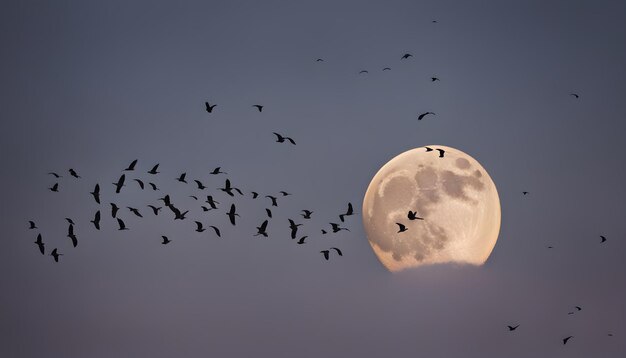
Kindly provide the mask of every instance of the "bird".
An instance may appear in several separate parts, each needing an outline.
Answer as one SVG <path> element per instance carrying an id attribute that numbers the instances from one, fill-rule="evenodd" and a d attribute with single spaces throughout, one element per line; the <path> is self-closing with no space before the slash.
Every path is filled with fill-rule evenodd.
<path id="1" fill-rule="evenodd" d="M 152 205 L 148 205 L 152 210 L 155 216 L 158 215 L 159 211 L 163 208 L 161 207 L 157 207 Z"/>
<path id="2" fill-rule="evenodd" d="M 36 229 L 37 227 L 34 221 L 29 221 L 29 229 Z"/>
<path id="3" fill-rule="evenodd" d="M 418 120 L 422 120 L 425 116 L 430 115 L 437 115 L 433 112 L 428 111 L 428 112 L 421 113 L 418 117 Z"/>
<path id="4" fill-rule="evenodd" d="M 433 149 L 429 147 L 425 147 L 427 153 L 428 152 L 433 151 Z"/>
<path id="5" fill-rule="evenodd" d="M 445 153 L 445 150 L 437 148 L 436 150 L 439 152 L 439 158 L 443 158 Z"/>
<path id="6" fill-rule="evenodd" d="M 340 225 L 336 223 L 330 223 L 330 224 L 332 228 L 333 233 L 336 233 L 343 230 L 350 231 L 349 229 L 338 226 Z"/>
<path id="7" fill-rule="evenodd" d="M 195 200 L 198 200 L 198 197 L 194 195 L 190 195 L 189 197 Z"/>
<path id="8" fill-rule="evenodd" d="M 177 208 L 172 205 L 171 205 L 167 207 L 170 208 L 175 215 L 174 220 L 182 220 L 186 219 L 186 215 L 189 211 L 182 212 Z"/>
<path id="9" fill-rule="evenodd" d="M 70 168 L 69 171 L 70 175 L 75 178 L 81 178 L 74 169 Z"/>
<path id="10" fill-rule="evenodd" d="M 285 140 L 288 140 L 291 144 L 296 145 L 295 141 L 292 138 L 284 136 L 275 132 L 273 132 L 274 136 L 275 134 L 277 138 L 276 142 L 281 143 L 285 142 Z"/>
<path id="11" fill-rule="evenodd" d="M 436 77 L 431 77 L 431 82 L 440 81 L 440 79 Z"/>
<path id="12" fill-rule="evenodd" d="M 205 108 L 208 113 L 212 113 L 213 109 L 217 106 L 216 104 L 212 105 L 209 104 L 209 102 L 205 102 Z"/>
<path id="13" fill-rule="evenodd" d="M 232 225 L 235 225 L 235 217 L 240 215 L 236 213 L 236 209 L 235 204 L 231 204 L 231 206 L 229 212 L 225 214 L 229 217 L 229 218 Z"/>
<path id="14" fill-rule="evenodd" d="M 292 219 L 288 219 L 289 223 L 290 223 L 291 237 L 293 239 L 295 239 L 297 233 L 298 227 L 302 225 L 303 224 L 296 224 Z"/>
<path id="15" fill-rule="evenodd" d="M 297 242 L 297 244 L 302 245 L 300 244 L 305 244 L 305 239 L 309 236 L 302 236 Z"/>
<path id="16" fill-rule="evenodd" d="M 161 236 L 162 238 L 162 243 L 161 243 L 162 245 L 166 245 L 170 243 L 172 241 L 166 236 Z"/>
<path id="17" fill-rule="evenodd" d="M 139 179 L 134 179 L 132 180 L 136 181 L 141 189 L 142 189 L 143 191 L 145 186 L 143 181 Z"/>
<path id="18" fill-rule="evenodd" d="M 404 225 L 401 223 L 396 223 L 397 226 L 398 224 L 399 229 L 398 233 L 400 233 L 404 232 L 408 230 L 405 225 Z"/>
<path id="19" fill-rule="evenodd" d="M 254 105 L 252 106 L 257 108 L 259 112 L 262 112 L 264 106 L 262 105 Z"/>
<path id="20" fill-rule="evenodd" d="M 221 237 L 221 234 L 219 229 L 215 226 L 208 226 L 213 229 L 218 237 Z"/>
<path id="21" fill-rule="evenodd" d="M 529 192 L 525 191 L 523 191 L 522 194 L 525 195 L 529 194 Z"/>
<path id="22" fill-rule="evenodd" d="M 91 222 L 97 230 L 100 230 L 100 223 L 101 215 L 99 209 L 95 214 L 94 218 Z"/>
<path id="23" fill-rule="evenodd" d="M 203 228 L 203 224 L 201 222 L 197 221 L 195 221 L 195 223 L 197 227 L 195 231 L 198 232 L 202 232 L 206 230 Z"/>
<path id="24" fill-rule="evenodd" d="M 209 174 L 214 175 L 223 174 L 227 174 L 226 172 L 222 172 L 221 169 L 221 167 L 216 167 L 214 170 L 209 173 Z"/>
<path id="25" fill-rule="evenodd" d="M 317 58 L 316 61 L 317 62 L 323 62 L 325 61 L 321 58 Z"/>
<path id="26" fill-rule="evenodd" d="M 136 165 L 138 161 L 136 158 L 135 160 L 133 160 L 127 168 L 122 171 L 134 171 Z"/>
<path id="27" fill-rule="evenodd" d="M 362 70 L 358 73 L 361 74 L 367 74 L 370 73 L 366 70 Z"/>
<path id="28" fill-rule="evenodd" d="M 575 308 L 577 311 L 581 311 L 583 309 L 579 306 L 575 306 Z"/>
<path id="29" fill-rule="evenodd" d="M 130 207 L 127 207 L 132 213 L 139 217 L 144 217 L 141 214 L 138 210 L 138 209 Z"/>
<path id="30" fill-rule="evenodd" d="M 563 340 L 562 340 L 564 345 L 567 344 L 568 341 L 572 338 L 573 338 L 573 336 L 570 336 L 563 338 Z"/>
<path id="31" fill-rule="evenodd" d="M 116 218 L 116 215 L 119 209 L 116 204 L 112 203 L 110 203 L 111 207 L 111 214 L 113 218 Z"/>
<path id="32" fill-rule="evenodd" d="M 65 218 L 68 223 L 72 225 L 75 225 L 74 221 L 70 218 Z"/>
<path id="33" fill-rule="evenodd" d="M 76 236 L 74 232 L 74 227 L 71 223 L 68 228 L 68 233 L 67 237 L 68 237 L 71 239 L 73 247 L 77 247 L 78 243 L 77 237 Z"/>
<path id="34" fill-rule="evenodd" d="M 42 240 L 42 235 L 40 234 L 39 233 L 35 242 L 34 242 L 38 247 L 38 248 L 42 255 L 45 255 L 45 245 Z"/>
<path id="35" fill-rule="evenodd" d="M 63 177 L 55 172 L 49 172 L 48 175 L 51 175 L 58 179 L 59 178 Z"/>
<path id="36" fill-rule="evenodd" d="M 217 204 L 219 204 L 219 202 L 215 201 L 211 195 L 208 195 L 207 198 L 206 203 L 208 203 L 212 209 L 217 209 L 216 203 Z"/>
<path id="37" fill-rule="evenodd" d="M 93 191 L 89 193 L 93 196 L 93 197 L 96 202 L 96 203 L 100 204 L 100 197 L 99 199 L 100 189 L 99 184 L 96 184 Z"/>
<path id="38" fill-rule="evenodd" d="M 302 219 L 311 219 L 311 215 L 313 212 L 309 210 L 300 210 L 304 213 L 303 214 L 299 214 L 304 218 Z"/>
<path id="39" fill-rule="evenodd" d="M 272 211 L 268 208 L 264 209 L 266 210 L 266 213 L 269 218 L 272 218 Z"/>
<path id="40" fill-rule="evenodd" d="M 333 247 L 329 248 L 331 249 L 319 251 L 325 256 L 323 257 L 327 260 L 329 260 L 330 250 L 335 250 L 339 256 L 343 256 L 343 255 L 340 249 Z"/>
<path id="41" fill-rule="evenodd" d="M 269 220 L 265 220 L 259 227 L 256 227 L 257 231 L 257 233 L 253 236 L 257 236 L 261 235 L 265 237 L 268 237 L 266 230 L 267 229 L 268 221 Z"/>
<path id="42" fill-rule="evenodd" d="M 56 183 L 51 187 L 48 189 L 53 192 L 58 192 L 59 185 L 60 184 Z"/>
<path id="43" fill-rule="evenodd" d="M 156 185 L 156 184 L 150 182 L 149 184 L 152 188 L 153 191 L 155 191 L 159 190 L 157 186 Z"/>
<path id="44" fill-rule="evenodd" d="M 578 94 L 574 93 L 571 93 L 569 94 L 577 99 L 580 97 Z"/>
<path id="45" fill-rule="evenodd" d="M 279 193 L 283 196 L 287 196 L 291 195 L 291 194 L 285 191 L 280 191 Z"/>
<path id="46" fill-rule="evenodd" d="M 339 215 L 340 221 L 343 222 L 344 222 L 344 217 L 347 216 L 352 216 L 354 212 L 353 211 L 353 207 L 351 203 L 349 201 L 348 206 L 348 208 L 346 212 L 346 213 Z"/>
<path id="47" fill-rule="evenodd" d="M 392 69 L 388 67 L 387 67 L 386 67 L 381 70 L 383 71 L 387 71 Z"/>
<path id="48" fill-rule="evenodd" d="M 125 179 L 125 174 L 122 174 L 116 183 L 114 183 L 112 184 L 116 187 L 116 191 L 115 192 L 119 194 L 121 190 L 121 189 L 124 185 Z"/>
<path id="49" fill-rule="evenodd" d="M 118 226 L 119 226 L 118 230 L 122 231 L 123 230 L 129 230 L 126 226 L 123 220 L 119 218 L 117 218 Z"/>
<path id="50" fill-rule="evenodd" d="M 409 210 L 408 213 L 408 219 L 411 220 L 424 220 L 423 218 L 415 216 L 417 215 L 417 214 L 416 210 L 415 212 Z"/>
<path id="51" fill-rule="evenodd" d="M 252 199 L 255 199 L 260 195 L 256 192 L 252 191 L 251 193 L 252 195 Z"/>
<path id="52" fill-rule="evenodd" d="M 186 173 L 182 173 L 177 179 L 176 177 L 176 180 L 183 183 L 187 183 L 185 179 L 186 175 Z"/>
<path id="53" fill-rule="evenodd" d="M 194 181 L 196 184 L 199 190 L 203 190 L 207 188 L 203 185 L 203 183 L 198 180 L 194 180 Z"/>
<path id="54" fill-rule="evenodd" d="M 603 243 L 607 241 L 606 237 L 602 235 L 600 235 L 601 241 L 601 243 Z"/>
<path id="55" fill-rule="evenodd" d="M 408 59 L 409 57 L 413 57 L 413 55 L 409 53 L 405 53 L 401 58 L 402 59 Z"/>
<path id="56" fill-rule="evenodd" d="M 266 195 L 265 198 L 269 198 L 270 199 L 272 203 L 271 205 L 276 207 L 278 206 L 277 203 L 277 198 L 273 196 L 269 195 Z"/>
<path id="57" fill-rule="evenodd" d="M 519 323 L 518 325 L 512 326 L 508 325 L 510 326 L 507 326 L 509 330 L 509 331 L 513 331 L 517 329 L 519 327 Z"/>
<path id="58" fill-rule="evenodd" d="M 231 186 L 231 183 L 229 179 L 226 179 L 224 188 L 220 188 L 218 189 L 224 192 L 233 197 L 234 197 L 232 190 L 236 190 L 239 194 L 243 195 L 243 194 L 240 189 L 236 188 Z"/>
<path id="59" fill-rule="evenodd" d="M 157 171 L 159 166 L 159 164 L 155 164 L 157 165 L 154 165 L 152 169 L 146 173 L 148 173 L 154 175 L 158 174 L 159 172 Z"/>
<path id="60" fill-rule="evenodd" d="M 57 248 L 56 248 L 51 252 L 51 256 L 53 256 L 55 262 L 59 262 L 59 257 L 64 255 L 60 253 L 59 253 Z"/>

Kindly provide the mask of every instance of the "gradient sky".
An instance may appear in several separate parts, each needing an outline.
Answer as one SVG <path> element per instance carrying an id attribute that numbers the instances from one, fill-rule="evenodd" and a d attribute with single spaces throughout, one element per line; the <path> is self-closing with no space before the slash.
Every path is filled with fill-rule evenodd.
<path id="1" fill-rule="evenodd" d="M 374 1 L 147 1 L 3 1 L 0 7 L 0 133 L 3 243 L 0 264 L 0 357 L 369 357 L 392 356 L 454 357 L 623 357 L 626 353 L 626 242 L 626 168 L 622 154 L 626 124 L 626 3 L 616 1 Z M 349 233 L 321 236 L 318 230 L 353 202 L 358 213 L 369 181 L 382 165 L 402 151 L 429 144 L 451 145 L 478 159 L 496 183 L 502 206 L 502 229 L 492 256 L 483 267 L 436 266 L 392 275 L 378 262 L 365 238 L 360 215 L 348 219 Z M 242 223 L 232 228 L 223 212 L 201 213 L 189 195 L 198 191 L 172 180 L 184 171 L 216 190 L 226 178 L 207 175 L 214 166 L 222 166 L 235 186 L 271 195 L 283 189 L 295 195 L 281 200 L 267 240 L 252 237 L 268 202 L 236 198 Z M 145 172 L 158 162 L 162 173 L 154 181 L 181 207 L 195 210 L 185 222 L 173 222 L 168 211 L 155 219 L 145 206 L 158 197 L 131 184 L 115 197 L 112 184 L 132 159 L 139 159 L 138 171 L 129 177 L 149 178 Z M 289 240 L 287 219 L 305 208 L 316 212 L 303 228 L 311 241 L 302 247 Z M 109 201 L 141 208 L 145 219 L 132 218 L 125 208 L 121 213 L 131 230 L 119 233 L 109 215 Z M 96 232 L 88 222 L 98 208 L 88 193 L 96 182 L 102 186 L 103 231 Z M 40 254 L 33 242 L 40 231 L 49 250 L 57 246 L 65 255 L 58 264 Z M 194 218 L 222 227 L 223 238 L 193 232 Z M 74 250 L 66 236 L 66 217 L 73 217 L 80 243 Z M 341 247 L 345 257 L 325 262 L 318 251 L 333 246 Z M 274 142 L 273 130 L 294 137 L 295 147 Z M 48 171 L 62 172 L 60 194 L 46 190 L 55 182 Z M 434 110 L 438 116 L 417 122 L 417 113 Z M 219 104 L 210 116 L 204 110 L 204 100 Z M 83 179 L 71 180 L 66 173 L 74 167 Z M 226 207 L 232 200 L 218 192 L 215 197 Z M 173 244 L 160 246 L 160 235 L 169 235 Z M 36 220 L 40 230 L 27 230 L 27 220 Z M 250 107 L 257 102 L 266 106 L 262 114 Z M 576 315 L 567 314 L 576 304 L 584 308 Z M 508 324 L 521 324 L 513 334 L 507 331 Z M 560 340 L 567 335 L 575 336 L 565 347 Z M 415 57 L 400 61 L 406 51 Z"/>

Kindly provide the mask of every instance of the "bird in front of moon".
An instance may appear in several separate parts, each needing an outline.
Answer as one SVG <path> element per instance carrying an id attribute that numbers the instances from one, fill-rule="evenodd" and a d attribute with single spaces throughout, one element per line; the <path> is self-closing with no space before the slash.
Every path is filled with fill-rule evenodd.
<path id="1" fill-rule="evenodd" d="M 485 262 L 493 250 L 499 234 L 501 219 L 500 201 L 495 184 L 485 169 L 473 158 L 460 150 L 440 145 L 429 145 L 401 153 L 383 166 L 372 179 L 364 197 L 362 212 L 363 223 L 369 242 L 378 258 L 387 269 L 394 272 L 423 265 L 451 263 L 481 265 Z M 410 212 L 417 212 L 423 220 L 409 220 L 406 215 Z M 399 232 L 398 227 L 406 229 Z"/>

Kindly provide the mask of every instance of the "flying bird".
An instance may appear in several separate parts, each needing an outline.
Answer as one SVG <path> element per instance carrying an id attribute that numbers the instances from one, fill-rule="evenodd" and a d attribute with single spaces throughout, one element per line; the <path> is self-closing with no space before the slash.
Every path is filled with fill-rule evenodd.
<path id="1" fill-rule="evenodd" d="M 201 222 L 197 221 L 195 221 L 195 223 L 197 227 L 195 231 L 198 232 L 202 232 L 206 230 L 203 228 L 203 224 Z"/>
<path id="2" fill-rule="evenodd" d="M 433 149 L 429 147 L 425 147 L 427 153 L 428 152 L 433 151 Z"/>
<path id="3" fill-rule="evenodd" d="M 72 225 L 75 225 L 74 221 L 70 218 L 65 218 L 68 223 Z"/>
<path id="4" fill-rule="evenodd" d="M 154 165 L 152 169 L 146 173 L 148 173 L 154 175 L 158 174 L 159 172 L 157 171 L 159 166 L 159 164 L 155 164 L 157 165 Z"/>
<path id="5" fill-rule="evenodd" d="M 300 210 L 304 213 L 300 214 L 303 218 L 304 219 L 311 219 L 311 215 L 313 212 L 309 210 Z"/>
<path id="6" fill-rule="evenodd" d="M 295 141 L 290 137 L 287 137 L 282 135 L 275 132 L 272 133 L 277 137 L 277 138 L 276 142 L 281 143 L 285 142 L 285 140 L 288 140 L 291 144 L 296 145 Z"/>
<path id="7" fill-rule="evenodd" d="M 325 61 L 321 58 L 317 58 L 316 61 L 317 62 L 323 62 Z"/>
<path id="8" fill-rule="evenodd" d="M 34 221 L 28 221 L 29 223 L 29 229 L 36 229 L 37 227 Z"/>
<path id="9" fill-rule="evenodd" d="M 119 209 L 116 204 L 112 203 L 110 203 L 111 207 L 111 214 L 113 218 L 116 218 L 116 215 Z"/>
<path id="10" fill-rule="evenodd" d="M 100 193 L 100 189 L 99 184 L 96 184 L 93 191 L 89 193 L 93 196 L 93 197 L 96 202 L 96 203 L 100 204 L 100 199 L 99 195 Z"/>
<path id="11" fill-rule="evenodd" d="M 573 336 L 570 336 L 563 338 L 563 345 L 567 344 L 568 341 L 572 338 L 573 338 Z"/>
<path id="12" fill-rule="evenodd" d="M 319 252 L 322 253 L 325 259 L 328 260 L 329 260 L 329 250 L 323 250 Z"/>
<path id="13" fill-rule="evenodd" d="M 327 231 L 323 229 L 321 229 L 321 233 L 324 235 L 327 234 Z"/>
<path id="14" fill-rule="evenodd" d="M 221 237 L 221 234 L 219 229 L 215 226 L 208 226 L 213 229 L 218 237 Z"/>
<path id="15" fill-rule="evenodd" d="M 348 206 L 348 208 L 346 212 L 346 213 L 339 215 L 340 221 L 343 222 L 344 222 L 344 217 L 347 216 L 351 216 L 354 214 L 353 209 L 353 207 L 351 203 L 349 201 Z"/>
<path id="16" fill-rule="evenodd" d="M 300 244 L 305 244 L 305 239 L 309 236 L 302 236 L 297 242 L 297 244 L 302 245 Z"/>
<path id="17" fill-rule="evenodd" d="M 186 175 L 186 173 L 182 173 L 177 179 L 176 177 L 176 180 L 183 183 L 187 183 L 186 179 L 185 181 Z"/>
<path id="18" fill-rule="evenodd" d="M 519 323 L 518 325 L 512 326 L 508 325 L 510 326 L 507 326 L 509 330 L 509 331 L 513 331 L 517 329 L 519 327 Z"/>
<path id="19" fill-rule="evenodd" d="M 220 188 L 218 189 L 224 192 L 233 197 L 234 197 L 232 190 L 236 190 L 240 195 L 244 195 L 243 194 L 240 189 L 236 188 L 231 186 L 231 183 L 229 179 L 226 179 L 224 188 Z"/>
<path id="20" fill-rule="evenodd" d="M 266 210 L 266 213 L 269 218 L 272 218 L 272 213 L 270 209 L 268 208 L 264 209 Z"/>
<path id="21" fill-rule="evenodd" d="M 415 216 L 417 215 L 417 212 L 411 211 L 409 209 L 408 214 L 408 219 L 411 220 L 424 220 L 423 218 Z"/>
<path id="22" fill-rule="evenodd" d="M 101 215 L 99 209 L 95 214 L 94 218 L 91 222 L 97 230 L 100 230 L 100 225 Z"/>
<path id="23" fill-rule="evenodd" d="M 349 229 L 338 226 L 340 225 L 336 223 L 330 223 L 330 224 L 332 228 L 333 233 L 336 233 L 343 230 L 347 231 L 351 231 Z"/>
<path id="24" fill-rule="evenodd" d="M 440 81 L 440 79 L 436 77 L 431 77 L 431 82 Z"/>
<path id="25" fill-rule="evenodd" d="M 155 216 L 158 215 L 159 211 L 163 208 L 161 207 L 157 207 L 152 205 L 148 205 L 152 210 Z"/>
<path id="26" fill-rule="evenodd" d="M 603 243 L 607 241 L 606 237 L 602 235 L 600 235 L 601 241 L 601 243 Z"/>
<path id="27" fill-rule="evenodd" d="M 207 198 L 206 203 L 208 203 L 212 209 L 217 209 L 216 203 L 217 204 L 219 204 L 219 202 L 215 201 L 211 195 L 208 195 Z"/>
<path id="28" fill-rule="evenodd" d="M 75 170 L 70 168 L 69 171 L 70 175 L 75 178 L 81 178 L 77 173 Z"/>
<path id="29" fill-rule="evenodd" d="M 525 195 L 529 194 L 529 192 L 525 191 L 523 191 L 522 194 Z"/>
<path id="30" fill-rule="evenodd" d="M 272 207 L 273 206 L 277 207 L 278 206 L 277 203 L 277 198 L 273 196 L 270 195 L 266 195 L 265 197 L 270 199 L 272 203 Z"/>
<path id="31" fill-rule="evenodd" d="M 199 190 L 203 190 L 207 188 L 203 185 L 203 183 L 198 180 L 194 180 L 194 181 L 196 184 Z"/>
<path id="32" fill-rule="evenodd" d="M 216 167 L 213 171 L 208 174 L 210 174 L 214 175 L 223 174 L 228 174 L 225 172 L 221 171 L 221 167 Z"/>
<path id="33" fill-rule="evenodd" d="M 392 69 L 388 67 L 387 67 L 386 67 L 381 70 L 383 71 L 387 71 Z"/>
<path id="34" fill-rule="evenodd" d="M 418 117 L 418 120 L 422 120 L 425 116 L 430 115 L 437 115 L 433 112 L 428 111 L 428 112 L 421 113 Z"/>
<path id="35" fill-rule="evenodd" d="M 166 245 L 170 243 L 172 241 L 166 236 L 161 236 L 162 238 L 162 243 L 161 243 L 162 245 Z"/>
<path id="36" fill-rule="evenodd" d="M 236 213 L 236 209 L 235 204 L 231 204 L 231 206 L 229 212 L 225 214 L 229 217 L 229 218 L 232 225 L 235 225 L 235 217 L 240 215 Z"/>
<path id="37" fill-rule="evenodd" d="M 253 236 L 257 236 L 261 235 L 265 237 L 268 237 L 266 230 L 267 229 L 268 221 L 269 220 L 265 220 L 259 227 L 256 227 L 257 231 L 257 233 Z"/>
<path id="38" fill-rule="evenodd" d="M 409 57 L 413 57 L 413 55 L 409 53 L 405 53 L 401 58 L 402 59 L 408 59 Z"/>
<path id="39" fill-rule="evenodd" d="M 370 73 L 366 70 L 362 70 L 358 73 L 361 74 L 367 74 Z"/>
<path id="40" fill-rule="evenodd" d="M 53 192 L 58 192 L 59 185 L 60 184 L 56 183 L 51 187 L 48 189 L 51 190 Z"/>
<path id="41" fill-rule="evenodd" d="M 252 195 L 252 199 L 255 199 L 260 195 L 256 192 L 252 191 L 251 193 Z"/>
<path id="42" fill-rule="evenodd" d="M 262 105 L 254 105 L 252 106 L 257 108 L 259 112 L 262 112 L 264 106 Z"/>
<path id="43" fill-rule="evenodd" d="M 575 93 L 571 93 L 569 94 L 577 99 L 579 98 L 579 95 Z"/>
<path id="44" fill-rule="evenodd" d="M 42 235 L 40 234 L 39 233 L 35 242 L 34 242 L 38 247 L 38 248 L 42 255 L 45 255 L 45 245 L 42 240 Z"/>
<path id="45" fill-rule="evenodd" d="M 441 149 L 437 148 L 439 149 L 435 149 L 439 152 L 439 158 L 443 158 L 445 153 L 445 150 Z"/>
<path id="46" fill-rule="evenodd" d="M 127 207 L 132 213 L 139 217 L 140 217 L 144 218 L 143 217 L 139 211 L 138 210 L 138 209 L 130 207 Z"/>
<path id="47" fill-rule="evenodd" d="M 155 191 L 159 190 L 157 186 L 153 183 L 150 182 L 149 184 L 152 188 L 153 191 Z"/>
<path id="48" fill-rule="evenodd" d="M 143 191 L 145 186 L 143 181 L 139 179 L 133 179 L 134 181 L 138 183 L 139 186 Z"/>
<path id="49" fill-rule="evenodd" d="M 138 161 L 136 158 L 135 160 L 133 160 L 127 168 L 122 171 L 132 171 L 134 170 L 136 165 Z"/>
<path id="50" fill-rule="evenodd" d="M 76 236 L 74 233 L 74 227 L 71 223 L 68 228 L 68 233 L 67 237 L 68 237 L 71 239 L 73 247 L 77 247 L 78 243 L 78 241 Z"/>
<path id="51" fill-rule="evenodd" d="M 217 106 L 216 104 L 212 105 L 209 104 L 209 102 L 205 102 L 205 108 L 208 113 L 212 113 L 213 109 Z"/>
<path id="52" fill-rule="evenodd" d="M 129 230 L 126 226 L 123 220 L 119 218 L 117 218 L 118 226 L 119 226 L 118 230 L 122 231 L 123 230 Z"/>
<path id="53" fill-rule="evenodd" d="M 400 233 L 404 232 L 408 230 L 405 225 L 404 225 L 401 223 L 396 223 L 397 226 L 398 224 L 399 229 L 398 233 Z"/>
<path id="54" fill-rule="evenodd" d="M 296 224 L 292 219 L 288 219 L 290 226 L 289 227 L 291 231 L 291 238 L 295 240 L 298 229 L 299 226 L 302 226 L 302 224 Z"/>
<path id="55" fill-rule="evenodd" d="M 125 174 L 122 174 L 116 183 L 114 183 L 112 184 L 116 187 L 116 191 L 115 192 L 119 194 L 121 190 L 121 189 L 124 185 L 125 179 Z"/>
<path id="56" fill-rule="evenodd" d="M 57 248 L 56 248 L 51 252 L 51 256 L 53 256 L 55 262 L 59 262 L 59 257 L 64 255 L 60 253 L 59 253 Z"/>

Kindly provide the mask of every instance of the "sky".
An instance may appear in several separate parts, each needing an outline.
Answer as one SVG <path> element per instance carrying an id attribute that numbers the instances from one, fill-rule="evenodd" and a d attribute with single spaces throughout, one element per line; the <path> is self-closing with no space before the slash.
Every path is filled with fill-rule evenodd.
<path id="1" fill-rule="evenodd" d="M 626 352 L 626 262 L 625 257 L 626 167 L 622 158 L 626 111 L 626 3 L 615 1 L 316 1 L 3 1 L 0 5 L 0 159 L 4 206 L 0 206 L 3 243 L 0 258 L 0 357 L 271 357 L 377 357 L 381 356 L 472 357 L 623 357 Z M 379 168 L 399 153 L 431 143 L 459 148 L 479 161 L 497 185 L 502 209 L 502 227 L 493 253 L 483 267 L 437 265 L 391 274 L 378 262 L 365 235 L 359 213 L 366 188 Z M 253 237 L 270 201 L 248 197 L 251 190 L 273 195 L 284 189 L 293 195 L 280 199 L 268 228 L 269 238 Z M 167 193 L 178 207 L 191 210 L 188 219 L 174 222 L 166 208 L 155 218 L 146 206 Z M 315 212 L 300 230 L 309 237 L 307 245 L 296 245 L 289 237 L 287 217 L 297 219 L 302 208 Z M 344 211 L 350 201 L 358 214 L 346 220 L 351 231 L 322 236 L 320 230 Z M 190 195 L 214 194 L 221 210 L 202 213 Z M 111 185 L 134 158 L 138 166 L 119 196 Z M 130 230 L 121 232 L 109 214 L 109 202 L 116 202 Z M 227 177 L 248 196 L 231 198 L 217 190 Z M 196 219 L 221 228 L 223 237 L 193 232 Z M 229 225 L 224 208 L 234 202 L 241 216 L 236 227 Z M 65 217 L 75 220 L 79 246 L 71 248 Z M 345 255 L 325 262 L 319 250 L 339 246 Z M 132 178 L 156 182 L 161 191 L 139 190 Z M 89 222 L 98 208 L 102 211 L 102 230 L 97 232 Z M 274 131 L 293 137 L 297 145 L 275 143 Z M 96 205 L 89 193 L 99 182 L 103 204 Z M 48 250 L 43 257 L 33 242 L 40 232 Z M 64 254 L 56 264 L 48 254 L 55 246 Z M 125 206 L 139 207 L 145 218 L 133 217 Z M 210 189 L 199 192 L 190 180 L 199 179 Z M 418 113 L 434 111 L 437 115 L 417 122 Z M 205 100 L 218 105 L 210 115 L 204 109 Z M 173 179 L 187 171 L 188 186 Z M 219 165 L 228 175 L 207 174 Z M 145 173 L 158 162 L 160 175 Z M 74 168 L 82 178 L 70 178 L 67 169 Z M 162 246 L 160 236 L 167 235 L 173 243 Z M 35 220 L 39 229 L 28 230 L 28 220 Z M 63 175 L 58 181 L 48 174 L 50 170 Z M 47 189 L 59 182 L 59 194 Z M 251 105 L 265 105 L 261 114 Z M 514 333 L 505 326 L 520 324 Z M 575 305 L 583 311 L 568 315 Z M 566 346 L 560 339 L 574 335 Z"/>

